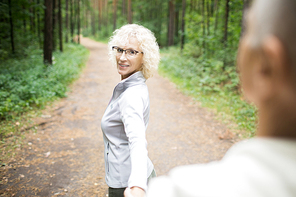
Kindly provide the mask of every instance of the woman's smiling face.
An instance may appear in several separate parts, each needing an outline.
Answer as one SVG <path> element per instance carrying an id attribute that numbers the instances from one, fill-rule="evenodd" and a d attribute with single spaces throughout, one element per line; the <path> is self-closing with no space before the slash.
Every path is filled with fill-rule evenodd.
<path id="1" fill-rule="evenodd" d="M 143 55 L 141 52 L 138 40 L 134 37 L 130 37 L 129 40 L 129 42 L 124 46 L 118 45 L 118 47 L 124 50 L 125 50 L 129 49 L 138 51 L 141 53 L 137 53 L 135 56 L 131 57 L 128 57 L 125 52 L 116 55 L 116 59 L 118 72 L 121 76 L 122 81 L 124 79 L 125 79 L 134 73 L 140 70 L 143 64 Z"/>

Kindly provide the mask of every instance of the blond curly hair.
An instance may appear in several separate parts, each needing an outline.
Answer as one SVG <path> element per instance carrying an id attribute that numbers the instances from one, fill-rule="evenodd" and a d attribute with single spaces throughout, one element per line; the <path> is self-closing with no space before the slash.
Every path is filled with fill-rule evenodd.
<path id="1" fill-rule="evenodd" d="M 121 45 L 123 46 L 128 44 L 129 40 L 130 37 L 134 37 L 138 40 L 140 49 L 144 52 L 143 61 L 143 65 L 141 69 L 143 76 L 147 79 L 153 76 L 154 71 L 156 71 L 160 60 L 159 47 L 156 41 L 156 39 L 153 33 L 148 29 L 140 25 L 134 24 L 127 24 L 118 29 L 113 32 L 113 36 L 110 37 L 110 40 L 108 44 L 109 52 L 109 58 L 113 65 L 117 66 L 116 58 L 116 54 L 112 50 L 112 46 L 116 46 Z"/>

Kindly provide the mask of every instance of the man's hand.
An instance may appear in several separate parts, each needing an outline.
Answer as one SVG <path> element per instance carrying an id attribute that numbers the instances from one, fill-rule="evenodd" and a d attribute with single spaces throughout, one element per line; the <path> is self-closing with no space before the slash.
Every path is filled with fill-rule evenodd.
<path id="1" fill-rule="evenodd" d="M 124 192 L 124 196 L 127 197 L 145 197 L 145 191 L 139 187 L 135 187 L 137 186 L 130 188 L 126 188 L 126 190 Z"/>

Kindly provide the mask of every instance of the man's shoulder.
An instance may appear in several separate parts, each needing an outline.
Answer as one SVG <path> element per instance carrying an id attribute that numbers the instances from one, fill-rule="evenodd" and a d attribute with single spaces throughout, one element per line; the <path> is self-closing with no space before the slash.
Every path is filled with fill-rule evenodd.
<path id="1" fill-rule="evenodd" d="M 284 184 L 290 185 L 292 188 L 296 186 L 296 170 L 290 169 L 296 166 L 296 159 L 291 159 L 291 154 L 296 151 L 295 141 L 287 141 L 268 139 L 256 139 L 258 138 L 240 142 L 231 147 L 224 158 L 220 161 L 216 161 L 205 164 L 190 165 L 177 167 L 170 171 L 169 175 L 157 181 L 151 183 L 151 191 L 155 192 L 153 187 L 160 187 L 157 185 L 166 185 L 167 189 L 173 188 L 175 194 L 170 197 L 189 196 L 275 196 L 283 192 L 295 192 L 285 190 L 286 186 Z M 273 187 L 274 193 L 272 192 L 271 187 Z M 291 148 L 295 150 L 287 151 Z M 260 184 L 260 189 L 256 186 Z"/>

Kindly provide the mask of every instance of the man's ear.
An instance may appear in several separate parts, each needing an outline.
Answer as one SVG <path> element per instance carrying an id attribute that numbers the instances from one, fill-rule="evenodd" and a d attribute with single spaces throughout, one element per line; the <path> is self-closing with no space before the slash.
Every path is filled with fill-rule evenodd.
<path id="1" fill-rule="evenodd" d="M 285 52 L 284 47 L 281 41 L 277 37 L 273 36 L 269 36 L 264 39 L 260 48 L 258 65 L 254 71 L 254 76 L 253 74 L 254 82 L 254 91 L 255 101 L 258 101 L 259 103 L 267 101 L 275 97 L 278 92 L 282 89 L 284 80 L 286 80 L 288 72 L 287 71 L 287 66 Z"/>
<path id="2" fill-rule="evenodd" d="M 288 78 L 290 71 L 291 73 L 291 68 L 289 67 L 287 55 L 286 50 L 283 43 L 282 43 L 278 37 L 271 35 L 270 35 L 263 40 L 262 48 L 264 56 L 265 61 L 264 59 L 265 64 L 262 71 L 267 73 L 265 74 L 270 74 L 273 79 L 276 82 L 280 82 L 276 80 L 284 80 Z"/>
<path id="3" fill-rule="evenodd" d="M 289 66 L 283 43 L 275 36 L 267 36 L 263 41 L 261 47 L 260 63 L 258 65 L 256 73 L 254 77 L 256 86 L 256 96 L 259 102 L 264 102 L 274 98 L 278 95 L 279 91 L 282 91 L 287 85 L 288 79 L 290 78 L 289 74 L 291 68 Z"/>

